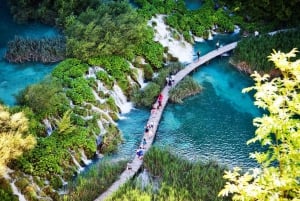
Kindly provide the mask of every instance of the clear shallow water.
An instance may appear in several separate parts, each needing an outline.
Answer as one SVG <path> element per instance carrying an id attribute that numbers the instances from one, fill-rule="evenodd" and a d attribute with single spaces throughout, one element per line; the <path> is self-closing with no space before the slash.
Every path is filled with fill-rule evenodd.
<path id="1" fill-rule="evenodd" d="M 218 58 L 200 69 L 192 75 L 195 80 L 201 84 L 204 88 L 200 94 L 186 99 L 183 104 L 168 104 L 163 114 L 154 144 L 157 146 L 167 147 L 172 151 L 182 157 L 192 160 L 215 160 L 229 167 L 239 166 L 244 168 L 253 167 L 257 164 L 253 160 L 249 159 L 249 154 L 259 147 L 252 145 L 246 145 L 247 140 L 253 137 L 255 129 L 252 125 L 253 118 L 258 116 L 262 113 L 253 105 L 252 95 L 248 94 L 242 94 L 241 89 L 252 85 L 252 81 L 246 76 L 237 71 L 228 63 L 226 58 Z M 138 146 L 141 140 L 144 126 L 148 118 L 149 112 L 144 110 L 134 110 L 126 116 L 127 118 L 119 121 L 119 127 L 123 133 L 126 143 L 120 147 L 121 153 L 119 156 L 126 158 L 134 156 L 135 150 Z"/>
<path id="2" fill-rule="evenodd" d="M 240 35 L 237 33 L 232 33 L 230 34 L 217 34 L 213 36 L 213 40 L 205 40 L 202 42 L 196 42 L 194 46 L 195 53 L 194 56 L 195 61 L 197 59 L 196 52 L 199 51 L 201 52 L 201 56 L 206 54 L 211 51 L 216 49 L 216 44 L 219 40 L 220 45 L 223 46 L 230 43 L 237 41 L 240 39 Z"/>
<path id="3" fill-rule="evenodd" d="M 239 166 L 245 168 L 256 166 L 256 162 L 249 158 L 249 154 L 259 147 L 256 145 L 246 145 L 246 142 L 254 136 L 255 129 L 252 124 L 253 118 L 261 115 L 261 112 L 253 104 L 253 99 L 251 94 L 241 94 L 242 88 L 252 86 L 253 82 L 249 77 L 241 73 L 228 63 L 228 57 L 219 57 L 209 62 L 210 63 L 201 67 L 192 75 L 195 80 L 201 84 L 204 88 L 203 92 L 198 95 L 186 99 L 183 104 L 168 104 L 161 120 L 156 139 L 154 144 L 157 146 L 167 147 L 175 153 L 182 157 L 192 160 L 215 160 L 224 165 L 230 167 Z M 123 133 L 125 140 L 128 145 L 121 145 L 120 150 L 120 156 L 134 156 L 135 150 L 138 146 L 141 140 L 144 127 L 148 118 L 149 112 L 144 110 L 134 110 L 128 114 L 126 119 L 119 121 L 119 127 Z M 239 39 L 239 35 L 235 33 L 229 35 L 223 34 L 216 35 L 213 40 L 207 40 L 203 42 L 196 43 L 194 47 L 195 52 L 200 50 L 203 55 L 214 49 L 217 41 L 222 45 L 230 43 Z"/>
<path id="4" fill-rule="evenodd" d="M 5 104 L 10 105 L 15 105 L 15 99 L 14 95 L 24 88 L 29 85 L 37 82 L 41 80 L 44 76 L 48 74 L 52 71 L 56 64 L 46 65 L 38 63 L 13 64 L 6 62 L 3 58 L 6 50 L 7 42 L 17 36 L 27 37 L 34 38 L 51 37 L 56 36 L 59 34 L 57 30 L 51 27 L 39 24 L 33 24 L 21 25 L 14 23 L 12 17 L 9 13 L 9 10 L 4 0 L 0 0 L 0 98 Z"/>
<path id="5" fill-rule="evenodd" d="M 185 100 L 183 104 L 169 104 L 164 113 L 157 135 L 155 143 L 158 146 L 169 147 L 174 153 L 191 160 L 215 160 L 229 167 L 238 166 L 246 168 L 255 166 L 255 162 L 249 159 L 249 153 L 254 151 L 257 147 L 255 145 L 247 146 L 246 141 L 253 137 L 255 129 L 252 125 L 252 118 L 260 115 L 260 111 L 254 106 L 250 95 L 241 93 L 242 88 L 252 85 L 252 81 L 248 78 L 236 71 L 233 67 L 226 63 L 226 59 L 218 59 L 203 67 L 193 75 L 193 78 L 203 85 L 204 89 L 200 94 Z"/>
<path id="6" fill-rule="evenodd" d="M 256 145 L 246 145 L 247 140 L 253 137 L 255 129 L 252 125 L 253 118 L 261 115 L 261 113 L 253 104 L 253 100 L 251 94 L 242 94 L 241 89 L 252 85 L 252 80 L 248 77 L 242 74 L 229 64 L 227 58 L 217 58 L 207 65 L 202 67 L 192 75 L 194 79 L 202 85 L 204 89 L 200 94 L 186 99 L 183 104 L 168 104 L 163 115 L 154 144 L 157 146 L 167 147 L 175 153 L 182 157 L 192 160 L 215 160 L 224 165 L 230 167 L 239 166 L 245 168 L 257 166 L 255 162 L 249 158 L 249 153 L 258 148 Z M 138 146 L 142 138 L 143 128 L 146 123 L 149 113 L 147 110 L 134 110 L 127 115 L 125 119 L 119 121 L 119 127 L 123 133 L 126 143 L 120 147 L 120 156 L 125 157 L 134 156 L 135 150 Z"/>

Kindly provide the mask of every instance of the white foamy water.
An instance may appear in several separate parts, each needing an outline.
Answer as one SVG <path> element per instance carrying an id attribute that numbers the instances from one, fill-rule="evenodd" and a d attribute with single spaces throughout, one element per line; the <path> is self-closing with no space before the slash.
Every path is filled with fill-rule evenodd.
<path id="1" fill-rule="evenodd" d="M 18 196 L 19 200 L 20 201 L 26 201 L 25 197 L 19 190 L 15 184 L 15 180 L 12 181 L 11 176 L 10 178 L 9 173 L 11 173 L 14 171 L 12 170 L 8 168 L 7 167 L 7 172 L 2 176 L 8 181 L 10 181 L 10 185 L 12 189 L 13 194 Z"/>
<path id="2" fill-rule="evenodd" d="M 110 91 L 110 95 L 114 98 L 116 104 L 120 110 L 122 114 L 128 113 L 133 107 L 132 103 L 128 101 L 127 102 L 127 98 L 122 91 L 120 87 L 116 84 L 114 84 L 113 89 L 114 90 Z"/>
<path id="3" fill-rule="evenodd" d="M 165 24 L 164 19 L 165 15 L 157 15 L 157 17 L 152 17 L 152 18 L 148 23 L 148 25 L 153 27 L 155 31 L 155 36 L 154 40 L 160 42 L 164 47 L 168 47 L 168 52 L 174 56 L 175 57 L 177 57 L 180 62 L 185 63 L 189 63 L 193 61 L 193 46 L 189 43 L 184 40 L 181 34 L 180 36 L 181 40 L 177 40 L 172 37 L 172 32 L 176 30 L 171 28 L 167 25 Z M 157 25 L 153 26 L 152 25 L 153 22 L 157 23 L 155 24 Z"/>
<path id="4" fill-rule="evenodd" d="M 85 154 L 84 150 L 81 149 L 80 151 L 81 155 L 81 159 L 85 165 L 89 165 L 92 161 L 93 160 L 89 160 Z"/>
<path id="5" fill-rule="evenodd" d="M 79 163 L 76 159 L 72 153 L 70 153 L 73 161 L 77 168 L 78 168 L 77 171 L 79 173 L 83 171 L 84 169 Z"/>

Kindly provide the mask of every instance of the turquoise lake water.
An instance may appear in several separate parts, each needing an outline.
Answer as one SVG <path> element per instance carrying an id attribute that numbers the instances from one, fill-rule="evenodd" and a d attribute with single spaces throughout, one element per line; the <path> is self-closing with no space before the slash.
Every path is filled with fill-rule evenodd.
<path id="1" fill-rule="evenodd" d="M 43 77 L 51 72 L 56 64 L 46 65 L 38 63 L 14 64 L 8 63 L 3 59 L 6 49 L 8 41 L 14 39 L 15 36 L 29 37 L 32 38 L 51 37 L 56 36 L 59 34 L 57 30 L 51 27 L 39 24 L 33 24 L 21 25 L 14 23 L 7 6 L 6 1 L 2 0 L 0 3 L 0 98 L 5 104 L 10 105 L 15 105 L 15 94 L 29 85 L 40 81 Z"/>
<path id="2" fill-rule="evenodd" d="M 229 167 L 238 166 L 246 168 L 256 166 L 255 162 L 249 159 L 249 153 L 254 151 L 257 147 L 253 145 L 250 146 L 246 145 L 246 141 L 253 137 L 255 129 L 252 125 L 253 118 L 261 114 L 259 110 L 254 106 L 251 94 L 242 94 L 241 91 L 244 87 L 252 86 L 252 80 L 248 77 L 242 74 L 229 64 L 227 58 L 217 58 L 208 64 L 202 67 L 192 75 L 195 80 L 201 84 L 204 88 L 200 94 L 186 99 L 183 104 L 168 104 L 163 114 L 154 145 L 158 146 L 167 147 L 172 151 L 182 157 L 192 160 L 215 160 L 224 165 Z M 119 126 L 124 135 L 125 143 L 120 148 L 120 155 L 125 158 L 134 156 L 134 151 L 138 146 L 142 138 L 143 128 L 146 124 L 149 113 L 148 111 L 139 109 L 133 111 L 126 115 L 127 119 L 119 121 Z"/>
<path id="3" fill-rule="evenodd" d="M 183 104 L 168 104 L 163 114 L 154 144 L 156 146 L 166 147 L 176 154 L 190 160 L 214 160 L 231 168 L 235 166 L 239 166 L 245 168 L 256 166 L 256 162 L 249 158 L 249 153 L 258 149 L 258 145 L 246 145 L 247 140 L 251 139 L 254 135 L 255 129 L 252 124 L 253 118 L 261 115 L 261 112 L 254 106 L 252 94 L 245 94 L 241 93 L 242 89 L 253 85 L 252 79 L 236 70 L 228 61 L 228 57 L 218 57 L 207 64 L 199 68 L 192 76 L 196 81 L 202 85 L 204 89 L 200 94 L 186 99 Z M 120 146 L 118 155 L 124 158 L 128 158 L 133 157 L 136 149 L 141 141 L 143 131 L 149 116 L 149 111 L 141 109 L 136 109 L 126 115 L 126 119 L 122 120 L 118 122 L 120 128 L 124 135 L 125 143 Z M 213 40 L 208 40 L 194 45 L 194 51 L 196 52 L 200 50 L 203 55 L 214 49 L 217 41 L 224 45 L 239 40 L 240 36 L 236 33 L 230 34 L 219 34 L 214 36 Z"/>
<path id="4" fill-rule="evenodd" d="M 186 99 L 183 104 L 169 104 L 166 108 L 158 132 L 154 145 L 159 146 L 169 147 L 174 153 L 191 160 L 198 159 L 211 160 L 216 160 L 230 167 L 237 165 L 244 167 L 255 166 L 255 163 L 248 158 L 248 154 L 253 151 L 255 147 L 246 145 L 246 141 L 253 137 L 255 128 L 252 125 L 252 119 L 261 114 L 253 105 L 253 101 L 250 94 L 241 94 L 242 88 L 252 85 L 252 81 L 246 76 L 240 73 L 228 63 L 228 57 L 221 57 L 212 61 L 193 74 L 193 78 L 204 86 L 203 92 L 198 95 Z M 7 41 L 13 39 L 15 35 L 27 37 L 50 37 L 59 34 L 58 31 L 50 27 L 38 24 L 22 25 L 15 24 L 9 14 L 6 6 L 0 0 L 0 99 L 9 105 L 15 104 L 14 95 L 27 86 L 38 81 L 51 72 L 55 65 L 31 64 L 12 64 L 8 63 L 2 59 L 7 45 Z M 126 114 L 125 119 L 119 121 L 118 124 L 123 134 L 124 142 L 119 148 L 118 156 L 127 159 L 133 157 L 142 137 L 145 123 L 146 124 L 150 111 L 142 109 L 134 109 L 128 114 Z M 213 40 L 195 44 L 195 52 L 200 50 L 202 55 L 210 51 L 215 48 L 215 44 L 218 39 L 222 45 L 239 39 L 238 33 L 229 35 L 221 34 L 215 36 Z M 200 6 L 200 1 L 192 1 L 190 9 Z"/>

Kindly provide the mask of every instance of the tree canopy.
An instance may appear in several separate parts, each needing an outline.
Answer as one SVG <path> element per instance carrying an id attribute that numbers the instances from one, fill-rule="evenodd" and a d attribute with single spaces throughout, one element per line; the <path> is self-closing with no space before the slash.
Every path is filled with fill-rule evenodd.
<path id="1" fill-rule="evenodd" d="M 65 18 L 70 15 L 77 15 L 87 8 L 90 7 L 95 7 L 101 2 L 97 0 L 78 0 L 74 1 L 56 0 L 21 0 L 23 1 L 15 0 L 9 0 L 9 2 L 14 19 L 18 22 L 23 23 L 30 21 L 39 21 L 46 24 L 54 25 L 63 26 Z"/>
<path id="2" fill-rule="evenodd" d="M 246 20 L 253 21 L 263 21 L 267 23 L 275 24 L 275 26 L 280 27 L 285 27 L 288 25 L 298 25 L 300 18 L 300 13 L 298 12 L 300 8 L 300 0 L 291 0 L 287 1 L 279 0 L 271 0 L 273 1 L 266 0 L 260 1 L 262 0 L 246 0 L 242 1 L 236 0 L 235 1 L 229 0 L 221 0 L 224 2 L 240 15 L 244 16 Z"/>
<path id="3" fill-rule="evenodd" d="M 36 143 L 35 138 L 31 135 L 28 134 L 28 121 L 22 112 L 11 114 L 8 109 L 1 105 L 0 106 L 0 176 L 2 176 L 6 173 L 7 165 L 12 159 L 15 159 L 21 155 L 24 151 L 32 149 Z"/>
<path id="4" fill-rule="evenodd" d="M 125 1 L 118 2 L 110 2 L 101 4 L 97 9 L 88 9 L 78 17 L 72 15 L 67 18 L 65 35 L 67 36 L 67 56 L 74 57 L 84 60 L 91 58 L 100 56 L 117 55 L 127 58 L 133 58 L 135 47 L 145 41 L 152 40 L 153 34 L 147 26 L 143 18 L 139 17 L 137 12 Z"/>
<path id="5" fill-rule="evenodd" d="M 300 196 L 300 186 L 299 182 L 300 168 L 300 131 L 300 96 L 299 92 L 300 80 L 300 60 L 292 61 L 298 50 L 294 49 L 288 53 L 276 52 L 269 56 L 270 60 L 274 62 L 276 67 L 280 69 L 282 73 L 282 78 L 276 78 L 269 81 L 269 75 L 262 76 L 256 72 L 252 76 L 255 81 L 255 86 L 244 89 L 244 93 L 252 90 L 256 90 L 255 97 L 255 104 L 259 107 L 266 109 L 268 113 L 259 118 L 254 118 L 254 124 L 257 128 L 254 138 L 250 139 L 247 143 L 260 142 L 266 151 L 251 153 L 250 157 L 255 159 L 260 164 L 260 168 L 256 168 L 242 175 L 239 168 L 226 172 L 224 177 L 228 180 L 224 189 L 218 194 L 224 196 L 233 193 L 233 200 L 242 200 L 246 201 L 255 200 L 299 200 Z"/>

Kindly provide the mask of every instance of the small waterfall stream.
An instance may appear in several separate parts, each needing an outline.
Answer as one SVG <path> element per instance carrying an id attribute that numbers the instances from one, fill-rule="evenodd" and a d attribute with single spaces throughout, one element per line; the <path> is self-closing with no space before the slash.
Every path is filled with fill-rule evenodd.
<path id="1" fill-rule="evenodd" d="M 122 114 L 128 113 L 133 107 L 131 102 L 128 102 L 126 97 L 119 86 L 116 84 L 114 84 L 113 89 L 114 90 L 110 91 L 110 95 L 114 98 L 116 104 L 120 110 Z"/>
<path id="2" fill-rule="evenodd" d="M 73 161 L 77 168 L 77 172 L 79 173 L 83 171 L 84 169 L 79 163 L 76 159 L 72 153 L 70 153 L 71 155 L 71 157 Z"/>
<path id="3" fill-rule="evenodd" d="M 145 190 L 147 186 L 151 184 L 149 173 L 147 170 L 148 169 L 144 169 L 138 176 L 136 179 L 137 183 L 140 188 L 144 190 L 144 188 Z"/>

